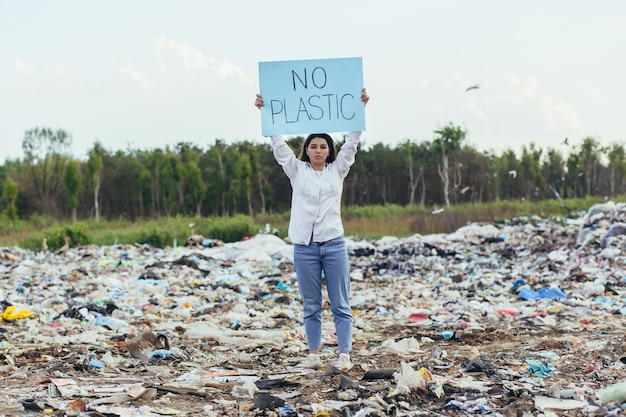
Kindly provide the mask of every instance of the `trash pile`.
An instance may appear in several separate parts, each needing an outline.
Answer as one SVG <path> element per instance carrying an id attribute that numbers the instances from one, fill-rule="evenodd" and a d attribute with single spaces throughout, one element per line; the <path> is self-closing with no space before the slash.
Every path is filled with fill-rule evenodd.
<path id="1" fill-rule="evenodd" d="M 426 416 L 486 414 L 496 416 L 623 415 L 626 401 L 625 305 L 626 287 L 626 205 L 609 201 L 592 207 L 576 219 L 527 217 L 496 223 L 472 223 L 452 233 L 371 240 L 347 238 L 352 268 L 352 301 L 354 320 L 353 368 L 343 373 L 331 366 L 338 354 L 329 304 L 324 309 L 324 347 L 321 356 L 327 368 L 315 371 L 295 367 L 307 354 L 297 282 L 293 267 L 293 246 L 271 233 L 262 233 L 240 242 L 198 244 L 160 249 L 142 244 L 71 248 L 63 253 L 37 253 L 14 247 L 0 249 L 0 415 L 119 416 L 205 415 L 210 416 Z"/>

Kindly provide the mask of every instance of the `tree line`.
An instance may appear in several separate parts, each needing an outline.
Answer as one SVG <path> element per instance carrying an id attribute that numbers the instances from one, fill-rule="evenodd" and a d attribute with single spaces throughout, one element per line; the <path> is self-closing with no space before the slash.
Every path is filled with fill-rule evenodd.
<path id="1" fill-rule="evenodd" d="M 36 215 L 42 215 L 75 220 L 104 217 L 108 219 L 126 218 L 131 220 L 180 215 L 223 216 L 285 212 L 290 208 L 291 191 L 289 182 L 273 157 L 270 144 L 245 141 L 228 144 L 218 138 L 204 149 L 187 141 L 169 147 L 146 150 L 133 149 L 112 151 L 96 140 L 83 161 L 73 157 L 69 151 L 72 141 L 71 135 L 64 130 L 38 127 L 25 132 L 22 143 L 23 157 L 6 161 L 0 168 L 1 206 L 3 218 L 11 221 Z M 594 137 L 584 137 L 578 145 L 563 145 L 567 152 L 552 148 L 545 150 L 533 143 L 523 146 L 519 154 L 510 149 L 498 154 L 492 151 L 480 151 L 466 143 L 467 132 L 451 123 L 434 131 L 434 139 L 421 141 L 408 140 L 392 146 L 380 142 L 369 146 L 362 143 L 355 162 L 344 184 L 343 205 L 399 205 L 446 206 L 462 203 L 523 199 L 531 201 L 546 199 L 583 198 L 587 196 L 609 197 L 624 193 L 626 185 L 626 157 L 623 144 L 617 142 L 603 147 Z M 295 137 L 286 141 L 296 152 L 303 138 Z"/>

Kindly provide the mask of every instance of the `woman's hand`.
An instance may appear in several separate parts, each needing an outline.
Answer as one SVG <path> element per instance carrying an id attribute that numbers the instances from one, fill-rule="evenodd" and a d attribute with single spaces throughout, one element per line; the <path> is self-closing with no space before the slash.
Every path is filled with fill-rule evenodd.
<path id="1" fill-rule="evenodd" d="M 264 102 L 261 95 L 260 94 L 256 94 L 255 106 L 260 109 L 264 106 Z M 368 98 L 369 100 L 369 97 Z"/>
<path id="2" fill-rule="evenodd" d="M 364 88 L 362 88 L 361 100 L 364 104 L 365 105 L 367 104 L 370 98 L 368 94 L 367 93 L 365 86 Z M 261 96 L 256 95 L 259 97 Z"/>

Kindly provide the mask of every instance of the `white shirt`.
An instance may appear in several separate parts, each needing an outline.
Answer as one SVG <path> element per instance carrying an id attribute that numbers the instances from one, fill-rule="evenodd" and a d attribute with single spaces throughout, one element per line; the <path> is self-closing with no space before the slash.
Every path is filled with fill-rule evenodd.
<path id="1" fill-rule="evenodd" d="M 320 175 L 317 175 L 310 163 L 297 159 L 294 153 L 281 136 L 272 136 L 271 140 L 274 156 L 290 180 L 292 188 L 292 198 L 290 220 L 288 234 L 290 239 L 294 244 L 309 245 L 311 241 L 311 235 L 314 242 L 324 242 L 343 235 L 344 231 L 341 216 L 341 202 L 344 180 L 355 160 L 355 156 L 361 132 L 351 132 L 346 135 L 346 140 L 333 163 L 326 163 Z"/>

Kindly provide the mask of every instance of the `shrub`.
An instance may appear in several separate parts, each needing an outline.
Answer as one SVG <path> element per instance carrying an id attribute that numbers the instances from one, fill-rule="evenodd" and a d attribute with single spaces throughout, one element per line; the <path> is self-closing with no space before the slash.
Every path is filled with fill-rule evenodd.
<path id="1" fill-rule="evenodd" d="M 82 223 L 75 223 L 75 224 L 64 226 L 54 226 L 42 232 L 31 234 L 24 238 L 21 244 L 22 247 L 35 251 L 40 251 L 41 249 L 43 238 L 46 238 L 48 248 L 51 250 L 56 250 L 61 248 L 65 243 L 65 239 L 66 237 L 70 239 L 70 246 L 75 247 L 87 245 L 91 243 L 91 239 L 87 231 L 87 227 Z"/>
<path id="2" fill-rule="evenodd" d="M 219 239 L 225 242 L 232 242 L 241 240 L 245 237 L 256 234 L 254 223 L 251 217 L 240 215 L 238 215 L 219 222 L 216 222 L 210 227 L 209 232 L 211 238 Z"/>
<path id="3" fill-rule="evenodd" d="M 170 234 L 165 230 L 153 226 L 148 228 L 147 228 L 140 231 L 138 236 L 137 243 L 148 244 L 154 247 L 164 248 L 172 240 Z"/>

